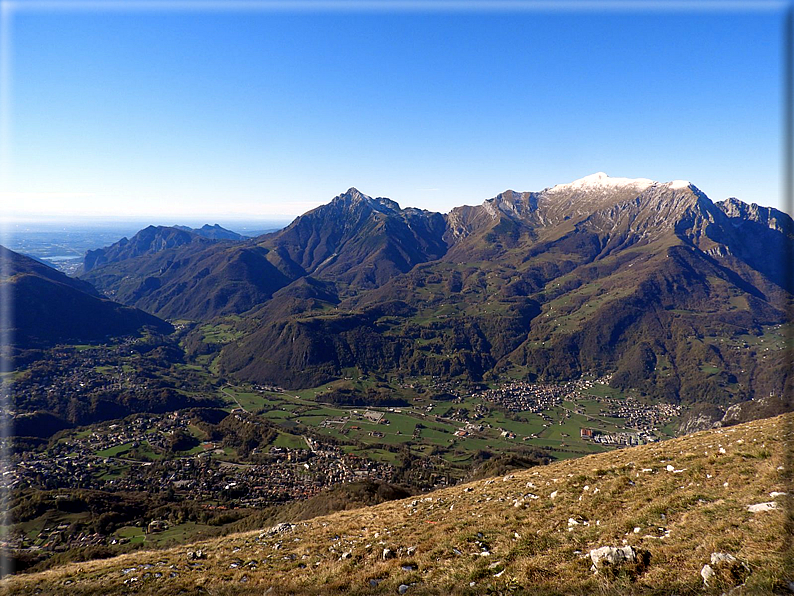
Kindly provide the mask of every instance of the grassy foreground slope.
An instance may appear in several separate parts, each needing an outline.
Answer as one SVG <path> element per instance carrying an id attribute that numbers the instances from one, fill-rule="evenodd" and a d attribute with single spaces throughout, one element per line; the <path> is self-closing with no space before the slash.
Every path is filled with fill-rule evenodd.
<path id="1" fill-rule="evenodd" d="M 140 552 L 103 561 L 79 563 L 40 573 L 9 578 L 0 584 L 14 594 L 318 594 L 520 594 L 719 594 L 743 582 L 736 594 L 787 593 L 790 553 L 786 537 L 787 495 L 772 494 L 787 491 L 787 450 L 792 419 L 790 415 L 699 433 L 670 441 L 570 460 L 380 505 L 314 518 L 280 532 L 268 531 L 239 534 L 166 551 Z M 646 561 L 593 573 L 587 552 L 598 547 L 631 545 Z M 700 571 L 714 553 L 727 553 L 737 558 L 736 579 L 721 571 L 705 587 Z M 762 511 L 751 512 L 747 506 L 776 502 Z M 204 558 L 190 559 L 186 552 L 201 549 Z M 384 559 L 384 549 L 390 549 L 395 556 Z"/>

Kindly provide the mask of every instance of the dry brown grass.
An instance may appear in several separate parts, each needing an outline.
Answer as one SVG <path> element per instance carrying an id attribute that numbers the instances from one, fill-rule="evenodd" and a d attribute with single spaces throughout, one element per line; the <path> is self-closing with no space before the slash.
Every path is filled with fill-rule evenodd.
<path id="1" fill-rule="evenodd" d="M 750 514 L 747 505 L 773 500 L 768 493 L 788 490 L 784 462 L 790 418 L 778 417 L 665 442 L 571 460 L 363 509 L 341 512 L 299 523 L 290 533 L 259 539 L 259 532 L 234 535 L 168 551 L 140 552 L 112 559 L 74 564 L 40 573 L 9 578 L 0 585 L 14 594 L 52 594 L 89 595 L 128 593 L 171 595 L 176 594 L 397 594 L 400 584 L 410 585 L 407 594 L 672 594 L 721 593 L 731 586 L 721 585 L 705 588 L 699 573 L 713 552 L 728 552 L 748 564 L 751 570 L 741 594 L 785 592 L 787 557 L 784 529 L 785 509 Z M 650 553 L 649 566 L 593 575 L 586 554 L 592 548 L 626 543 Z M 208 557 L 191 565 L 185 553 L 200 547 Z M 384 562 L 380 555 L 387 546 L 402 554 Z M 526 506 L 514 507 L 514 500 L 530 493 L 540 498 L 525 500 Z M 569 517 L 581 522 L 569 531 Z M 411 557 L 405 552 L 410 546 L 417 549 Z M 667 472 L 668 463 L 681 472 Z M 348 550 L 352 558 L 340 558 Z M 485 547 L 491 555 L 480 556 Z"/>

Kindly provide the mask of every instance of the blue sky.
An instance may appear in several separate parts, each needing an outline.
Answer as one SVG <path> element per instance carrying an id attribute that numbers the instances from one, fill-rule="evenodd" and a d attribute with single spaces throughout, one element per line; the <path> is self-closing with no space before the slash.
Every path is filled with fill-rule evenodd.
<path id="1" fill-rule="evenodd" d="M 8 195 L 14 211 L 54 215 L 92 214 L 252 217 L 294 216 L 354 186 L 366 194 L 391 197 L 402 204 L 444 211 L 461 204 L 475 204 L 504 190 L 537 190 L 603 170 L 613 176 L 690 180 L 716 201 L 734 195 L 745 201 L 781 207 L 783 10 L 674 11 L 429 11 L 91 11 L 25 10 L 24 1 L 12 16 Z"/>

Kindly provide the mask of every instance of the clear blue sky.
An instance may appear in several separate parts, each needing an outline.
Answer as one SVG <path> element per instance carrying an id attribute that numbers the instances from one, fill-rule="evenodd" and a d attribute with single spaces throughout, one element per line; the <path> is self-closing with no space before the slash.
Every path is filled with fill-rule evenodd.
<path id="1" fill-rule="evenodd" d="M 783 10 L 715 12 L 545 12 L 255 11 L 26 11 L 24 1 L 11 20 L 11 177 L 7 189 L 17 211 L 70 214 L 294 216 L 354 186 L 366 194 L 391 197 L 403 205 L 446 211 L 459 204 L 476 204 L 506 189 L 537 190 L 600 171 L 616 176 L 690 180 L 716 201 L 735 195 L 745 201 L 781 207 Z"/>

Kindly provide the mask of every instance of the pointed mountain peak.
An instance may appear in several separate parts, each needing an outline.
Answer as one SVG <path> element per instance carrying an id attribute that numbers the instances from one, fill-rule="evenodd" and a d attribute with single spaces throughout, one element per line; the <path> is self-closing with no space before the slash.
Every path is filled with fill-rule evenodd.
<path id="1" fill-rule="evenodd" d="M 492 201 L 495 200 L 512 200 L 521 197 L 528 193 L 517 192 L 511 189 L 507 189 L 496 196 L 492 199 L 487 199 Z"/>
<path id="2" fill-rule="evenodd" d="M 354 187 L 350 187 L 344 194 L 352 197 L 369 198 L 371 198 L 369 196 L 365 195 L 359 191 L 359 190 Z"/>
<path id="3" fill-rule="evenodd" d="M 369 196 L 362 193 L 354 187 L 350 187 L 347 191 L 336 196 L 331 202 L 351 202 L 368 201 L 373 200 Z"/>
<path id="4" fill-rule="evenodd" d="M 373 198 L 362 193 L 354 187 L 350 187 L 346 192 L 339 195 L 332 200 L 332 204 L 356 205 L 362 203 L 379 212 L 401 211 L 399 204 L 392 200 L 384 197 Z"/>
<path id="5" fill-rule="evenodd" d="M 510 205 L 511 207 L 529 198 L 536 193 L 524 192 L 520 192 L 508 189 L 491 198 L 487 199 L 483 202 L 483 205 Z"/>

